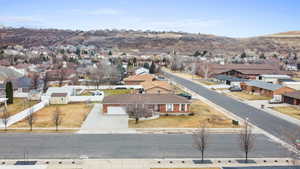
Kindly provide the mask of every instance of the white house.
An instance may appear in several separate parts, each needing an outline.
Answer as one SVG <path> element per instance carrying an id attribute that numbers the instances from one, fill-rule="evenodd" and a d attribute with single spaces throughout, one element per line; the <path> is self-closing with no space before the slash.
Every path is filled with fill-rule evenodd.
<path id="1" fill-rule="evenodd" d="M 259 80 L 269 83 L 278 84 L 279 82 L 279 80 L 284 79 L 291 79 L 291 77 L 287 75 L 283 75 L 271 74 L 264 74 L 257 76 L 257 80 Z"/>

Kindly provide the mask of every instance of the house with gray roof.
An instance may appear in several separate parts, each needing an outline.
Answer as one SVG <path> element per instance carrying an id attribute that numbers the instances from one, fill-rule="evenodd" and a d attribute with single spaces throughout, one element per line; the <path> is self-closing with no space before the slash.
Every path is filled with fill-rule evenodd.
<path id="1" fill-rule="evenodd" d="M 284 86 L 277 84 L 268 83 L 263 81 L 256 80 L 252 80 L 250 81 L 244 82 L 241 84 L 241 88 L 247 92 L 254 94 L 262 95 L 265 96 L 273 98 L 276 97 L 276 98 L 281 100 L 281 96 L 282 94 L 295 91 L 294 89 Z"/>

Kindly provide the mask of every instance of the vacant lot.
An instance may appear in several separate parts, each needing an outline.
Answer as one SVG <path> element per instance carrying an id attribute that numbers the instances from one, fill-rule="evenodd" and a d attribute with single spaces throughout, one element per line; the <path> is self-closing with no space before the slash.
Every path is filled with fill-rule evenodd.
<path id="1" fill-rule="evenodd" d="M 202 79 L 202 77 L 197 75 L 193 75 L 189 73 L 177 71 L 173 71 L 169 69 L 165 68 L 162 69 L 169 72 L 173 72 L 172 73 L 183 78 L 190 79 Z"/>
<path id="2" fill-rule="evenodd" d="M 62 121 L 60 127 L 73 128 L 77 128 L 81 126 L 82 122 L 83 122 L 90 111 L 92 107 L 92 105 L 88 105 L 83 103 L 73 103 L 75 104 L 59 105 L 50 105 L 46 107 L 35 113 L 35 116 L 36 120 L 34 123 L 33 127 L 40 127 L 42 128 L 55 127 L 55 126 L 52 119 L 53 119 L 53 115 L 56 110 L 56 107 L 60 108 Z M 12 125 L 11 128 L 17 128 L 28 127 L 28 123 L 24 120 Z"/>
<path id="3" fill-rule="evenodd" d="M 232 124 L 232 120 L 228 118 L 220 112 L 219 112 L 213 108 L 202 102 L 198 100 L 194 100 L 191 106 L 191 110 L 195 114 L 191 116 L 162 116 L 158 119 L 151 120 L 141 121 L 137 124 L 136 125 L 134 120 L 130 120 L 128 125 L 132 128 L 195 128 L 199 127 L 200 123 L 207 123 L 207 127 L 212 128 L 226 128 L 237 127 L 233 125 Z"/>
<path id="4" fill-rule="evenodd" d="M 228 94 L 228 95 L 232 95 L 237 97 L 243 100 L 269 100 L 272 98 L 270 97 L 258 95 L 249 94 L 244 92 L 231 92 L 229 93 Z"/>
<path id="5" fill-rule="evenodd" d="M 7 109 L 8 112 L 10 116 L 14 115 L 38 103 L 38 101 L 26 101 L 26 99 L 16 98 L 14 98 L 14 103 L 12 104 L 8 104 Z M 2 118 L 2 114 L 0 114 L 0 118 Z"/>
<path id="6" fill-rule="evenodd" d="M 219 84 L 217 83 L 212 81 L 206 80 L 198 80 L 199 83 L 200 81 L 200 83 L 208 86 L 213 85 Z"/>
<path id="7" fill-rule="evenodd" d="M 292 117 L 300 120 L 300 109 L 299 107 L 291 106 L 280 106 L 278 107 L 274 107 L 270 108 L 281 113 L 288 115 Z"/>

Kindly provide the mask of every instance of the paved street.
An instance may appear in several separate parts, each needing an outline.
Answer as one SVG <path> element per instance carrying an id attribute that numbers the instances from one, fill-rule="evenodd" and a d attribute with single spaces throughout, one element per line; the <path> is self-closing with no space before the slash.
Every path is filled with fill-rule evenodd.
<path id="1" fill-rule="evenodd" d="M 295 131 L 300 130 L 300 127 L 283 119 L 274 116 L 270 114 L 258 109 L 241 102 L 240 102 L 222 94 L 212 91 L 200 85 L 185 79 L 179 77 L 165 71 L 165 75 L 169 78 L 202 96 L 214 103 L 222 107 L 238 116 L 242 118 L 248 118 L 251 123 L 273 135 L 281 139 L 285 139 L 283 133 L 292 133 Z"/>
<path id="2" fill-rule="evenodd" d="M 91 158 L 193 158 L 199 157 L 200 153 L 192 147 L 193 140 L 192 135 L 180 134 L 175 135 L 171 134 L 0 134 L 0 158 L 24 158 L 24 151 L 27 154 L 26 158 L 78 158 L 82 155 L 85 155 Z M 234 158 L 243 157 L 243 153 L 239 150 L 238 138 L 238 134 L 212 134 L 209 139 L 209 146 L 207 154 L 209 157 Z M 286 157 L 287 153 L 286 150 L 277 144 L 269 140 L 266 136 L 260 134 L 256 136 L 255 150 L 249 155 L 252 157 Z"/>

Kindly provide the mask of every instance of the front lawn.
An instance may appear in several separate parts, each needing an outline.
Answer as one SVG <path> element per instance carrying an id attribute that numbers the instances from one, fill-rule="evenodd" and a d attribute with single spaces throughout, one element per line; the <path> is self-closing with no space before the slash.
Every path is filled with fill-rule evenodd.
<path id="1" fill-rule="evenodd" d="M 207 127 L 212 128 L 228 128 L 237 127 L 233 125 L 232 124 L 232 120 L 226 117 L 225 115 L 206 104 L 198 100 L 194 100 L 191 106 L 191 111 L 194 112 L 194 115 L 188 116 L 161 116 L 160 118 L 152 120 L 141 121 L 137 124 L 136 125 L 134 120 L 130 120 L 129 123 L 129 127 L 132 128 L 198 128 L 201 122 L 202 123 L 207 123 Z"/>
<path id="2" fill-rule="evenodd" d="M 101 91 L 104 91 L 104 96 L 116 95 L 125 94 L 129 94 L 133 93 L 134 89 L 106 89 Z"/>
<path id="3" fill-rule="evenodd" d="M 212 81 L 206 80 L 198 80 L 199 83 L 200 81 L 200 83 L 208 86 L 212 85 L 216 85 L 217 83 Z"/>
<path id="4" fill-rule="evenodd" d="M 7 107 L 7 112 L 8 112 L 10 116 L 14 115 L 32 106 L 38 103 L 38 101 L 26 101 L 26 99 L 18 98 L 14 98 L 14 103 L 12 104 L 8 104 Z M 0 118 L 2 118 L 3 114 L 0 114 Z"/>
<path id="5" fill-rule="evenodd" d="M 272 109 L 279 112 L 287 115 L 300 120 L 300 109 L 299 107 L 291 106 L 280 106 L 276 107 L 272 107 L 271 109 Z"/>
<path id="6" fill-rule="evenodd" d="M 235 96 L 243 100 L 269 100 L 273 98 L 269 97 L 260 95 L 256 95 L 243 92 L 231 92 L 227 94 Z"/>
<path id="7" fill-rule="evenodd" d="M 37 127 L 46 128 L 55 127 L 55 126 L 52 119 L 53 119 L 53 114 L 56 110 L 56 107 L 60 107 L 59 108 L 61 112 L 62 123 L 59 127 L 72 128 L 77 128 L 81 127 L 82 122 L 84 121 L 86 117 L 89 113 L 91 111 L 92 105 L 88 105 L 84 103 L 73 103 L 75 104 L 59 105 L 50 105 L 36 112 L 35 113 L 36 120 L 33 125 L 33 127 Z M 28 127 L 27 121 L 23 120 L 21 121 L 16 123 L 11 126 L 10 128 L 19 128 Z"/>

